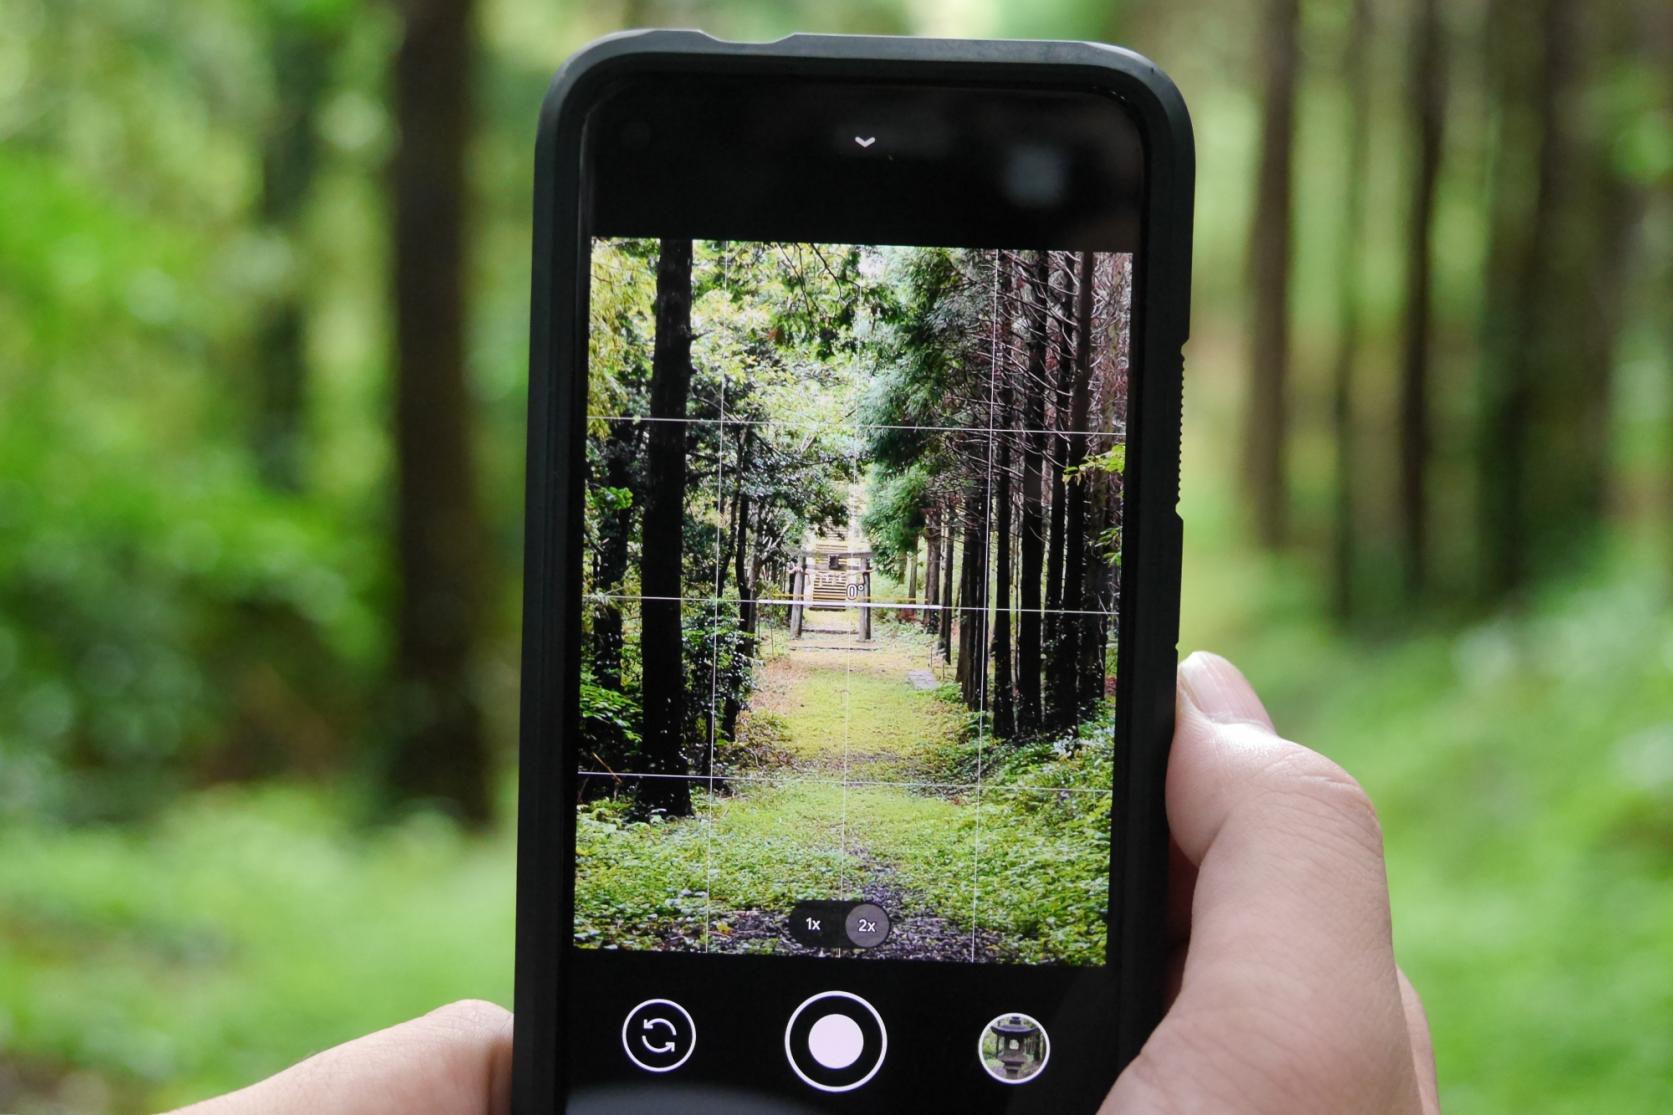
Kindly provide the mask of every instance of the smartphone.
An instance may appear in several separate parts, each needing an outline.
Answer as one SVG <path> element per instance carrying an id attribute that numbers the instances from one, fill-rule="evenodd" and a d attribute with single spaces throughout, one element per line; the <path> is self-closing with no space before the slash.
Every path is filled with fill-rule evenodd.
<path id="1" fill-rule="evenodd" d="M 728 44 L 695 32 L 652 31 L 606 38 L 572 59 L 555 79 L 539 123 L 534 247 L 521 742 L 514 1108 L 520 1112 L 1093 1111 L 1159 1018 L 1163 998 L 1164 772 L 1172 725 L 1180 564 L 1177 483 L 1193 164 L 1188 118 L 1174 86 L 1144 58 L 1105 45 L 795 36 L 769 44 Z"/>

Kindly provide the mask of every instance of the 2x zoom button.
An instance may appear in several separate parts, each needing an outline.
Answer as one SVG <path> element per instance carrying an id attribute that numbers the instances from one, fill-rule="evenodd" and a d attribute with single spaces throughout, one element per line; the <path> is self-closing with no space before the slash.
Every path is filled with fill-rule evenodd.
<path id="1" fill-rule="evenodd" d="M 695 1046 L 695 1026 L 689 1013 L 677 1003 L 664 999 L 650 999 L 636 1006 L 627 1014 L 622 1027 L 622 1044 L 629 1059 L 640 1068 L 653 1073 L 668 1072 L 678 1068 L 688 1060 Z"/>

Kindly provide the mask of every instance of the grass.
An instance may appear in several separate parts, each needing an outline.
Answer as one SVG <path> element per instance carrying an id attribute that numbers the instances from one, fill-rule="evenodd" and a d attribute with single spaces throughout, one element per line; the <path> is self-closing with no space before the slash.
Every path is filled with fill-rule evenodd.
<path id="1" fill-rule="evenodd" d="M 1518 1112 L 1660 1115 L 1673 1097 L 1668 1022 L 1673 1015 L 1673 629 L 1665 580 L 1647 554 L 1610 558 L 1529 601 L 1518 616 L 1370 641 L 1332 634 L 1290 572 L 1202 546 L 1189 558 L 1184 647 L 1209 645 L 1239 660 L 1267 697 L 1281 729 L 1344 762 L 1374 795 L 1386 830 L 1398 954 L 1428 1003 L 1448 1115 Z M 323 1046 L 469 994 L 510 1001 L 513 845 L 508 836 L 466 837 L 432 817 L 370 832 L 348 822 L 353 803 L 333 791 L 281 787 L 196 793 L 153 824 L 133 829 L 18 826 L 0 832 L 0 1046 L 23 1090 L 0 1105 L 22 1111 L 142 1112 L 233 1088 Z M 872 808 L 908 870 L 968 848 L 927 798 L 912 808 Z M 784 832 L 718 798 L 712 804 L 728 838 L 768 847 L 795 874 L 841 868 L 804 857 Z M 1040 811 L 1017 819 L 1051 834 L 1079 821 L 1039 794 Z M 809 795 L 781 803 L 798 824 L 827 816 L 830 803 Z M 989 847 L 991 879 L 1027 869 Z M 760 887 L 740 874 L 723 885 Z"/>
<path id="2" fill-rule="evenodd" d="M 207 792 L 183 800 L 158 822 L 139 828 L 7 828 L 0 839 L 0 1064 L 9 1063 L 22 1083 L 21 1094 L 0 1095 L 0 1109 L 23 1112 L 130 1112 L 171 1106 L 237 1087 L 324 1047 L 469 995 L 511 1002 L 514 851 L 509 837 L 465 838 L 443 820 L 425 816 L 373 833 L 347 823 L 353 807 L 337 795 L 283 786 L 257 790 Z"/>
<path id="3" fill-rule="evenodd" d="M 594 947 L 714 948 L 714 938 L 811 898 L 857 896 L 864 881 L 884 878 L 913 916 L 943 919 L 960 930 L 980 929 L 1011 960 L 1097 963 L 1103 960 L 1102 916 L 1107 903 L 1108 796 L 1075 791 L 1109 786 L 1108 751 L 1073 740 L 1024 749 L 981 742 L 953 687 L 922 691 L 908 683 L 907 672 L 926 665 L 930 643 L 922 632 L 891 624 L 864 650 L 847 638 L 815 639 L 773 656 L 761 672 L 753 706 L 741 727 L 748 740 L 760 718 L 772 752 L 786 756 L 771 782 L 735 780 L 725 792 L 698 795 L 693 819 L 634 821 L 623 802 L 595 802 L 581 817 L 577 886 L 578 940 Z M 981 768 L 983 790 L 870 784 L 907 778 L 944 784 L 975 782 Z M 772 952 L 777 940 L 748 938 L 753 947 Z"/>

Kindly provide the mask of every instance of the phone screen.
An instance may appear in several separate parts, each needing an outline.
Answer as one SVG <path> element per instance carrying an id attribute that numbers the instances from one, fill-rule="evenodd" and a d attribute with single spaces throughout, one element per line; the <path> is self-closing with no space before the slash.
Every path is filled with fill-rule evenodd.
<path id="1" fill-rule="evenodd" d="M 778 196 L 763 208 L 632 200 L 648 187 L 611 162 L 611 151 L 667 158 L 666 98 L 619 102 L 596 166 L 587 252 L 586 429 L 574 451 L 583 476 L 577 720 L 568 749 L 572 828 L 567 1055 L 572 1109 L 816 1110 L 829 1108 L 1092 1111 L 1107 1085 L 1118 940 L 1112 936 L 1124 499 L 1134 297 L 1131 215 L 1071 204 L 1085 150 L 1131 142 L 1098 134 L 1111 106 L 1077 101 L 1089 119 L 1022 134 L 1003 120 L 1004 151 L 985 153 L 980 187 L 1010 200 L 973 235 L 914 195 L 898 198 L 920 234 L 890 239 L 816 235 L 903 225 L 865 212 L 887 204 L 888 160 L 944 163 L 957 136 L 942 132 L 940 157 L 865 121 L 866 104 L 824 105 L 816 145 L 828 196 L 850 175 L 861 194 L 823 207 Z M 731 106 L 759 103 L 758 91 L 730 89 Z M 1018 113 L 1014 98 L 984 91 L 989 105 Z"/>

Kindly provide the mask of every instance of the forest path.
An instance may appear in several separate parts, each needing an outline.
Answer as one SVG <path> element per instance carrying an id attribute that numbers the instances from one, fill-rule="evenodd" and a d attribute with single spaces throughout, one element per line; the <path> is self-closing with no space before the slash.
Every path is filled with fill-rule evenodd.
<path id="1" fill-rule="evenodd" d="M 876 623 L 873 640 L 859 639 L 855 609 L 840 613 L 814 612 L 818 626 L 805 629 L 802 639 L 782 641 L 761 670 L 739 733 L 747 737 L 750 718 L 763 715 L 774 720 L 791 761 L 773 772 L 863 782 L 904 782 L 913 780 L 936 745 L 955 739 L 963 724 L 958 713 L 922 684 L 925 674 L 937 679 L 944 670 L 932 657 L 932 638 L 913 625 Z"/>
<path id="2" fill-rule="evenodd" d="M 734 793 L 713 806 L 715 848 L 727 848 L 729 834 L 756 840 L 763 834 L 803 867 L 794 889 L 798 899 L 871 900 L 888 911 L 895 927 L 880 948 L 841 955 L 943 959 L 1001 959 L 1011 951 L 1000 934 L 970 929 L 976 911 L 976 808 L 965 795 L 921 782 L 925 760 L 936 747 L 957 738 L 963 723 L 957 710 L 917 683 L 932 666 L 930 638 L 912 626 L 877 623 L 872 641 L 861 642 L 849 612 L 844 631 L 836 613 L 819 613 L 821 628 L 780 646 L 763 667 L 740 733 L 747 736 L 752 718 L 769 719 L 786 761 L 733 784 Z M 760 904 L 759 895 L 716 891 L 708 947 L 713 951 L 818 953 L 788 937 L 786 910 Z"/>

